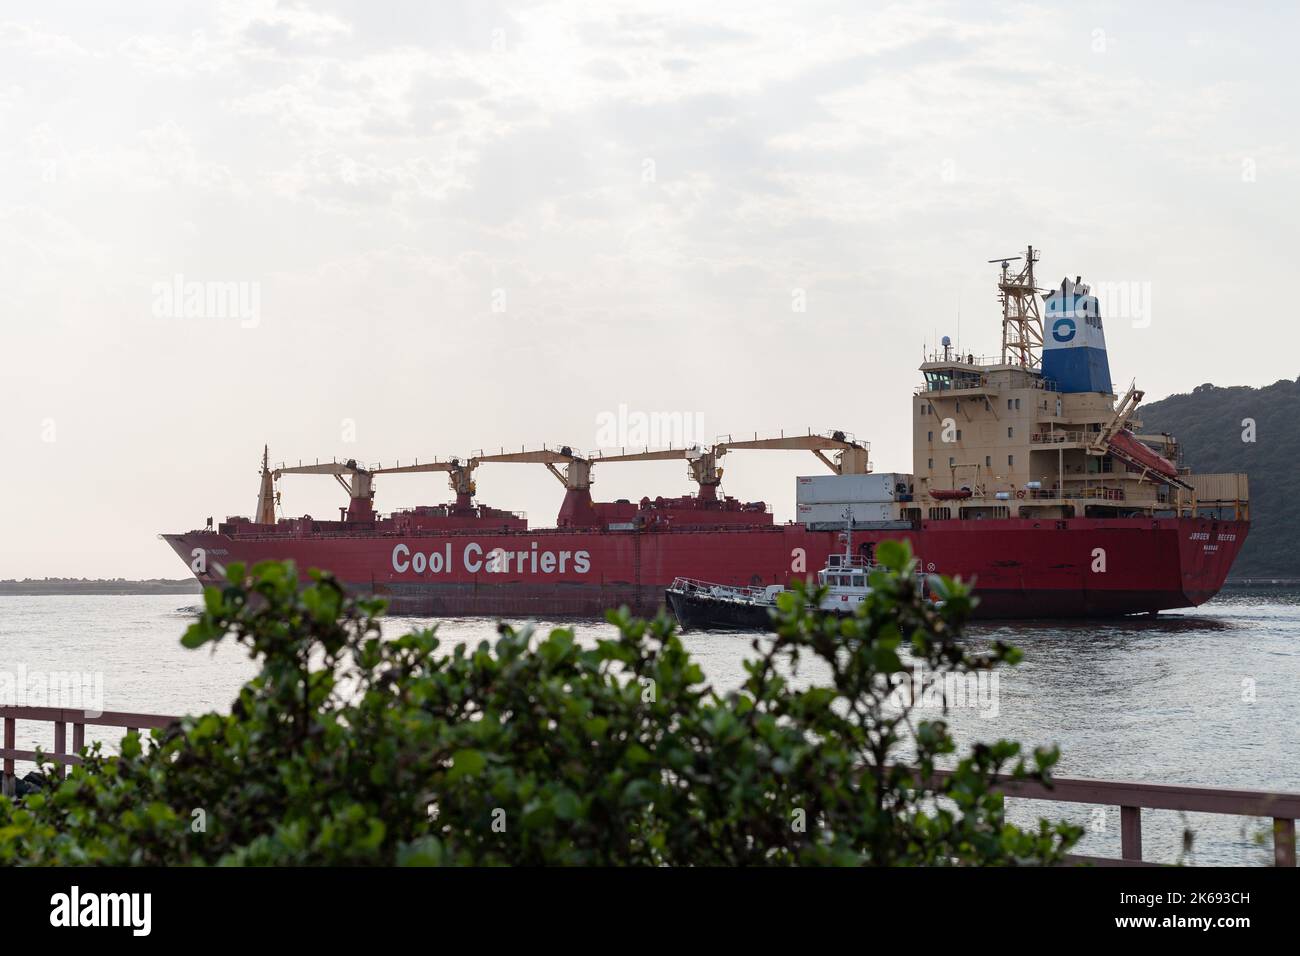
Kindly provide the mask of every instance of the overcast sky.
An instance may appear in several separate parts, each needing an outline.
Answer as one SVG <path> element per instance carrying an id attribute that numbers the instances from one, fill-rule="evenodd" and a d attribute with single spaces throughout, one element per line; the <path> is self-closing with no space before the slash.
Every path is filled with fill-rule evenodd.
<path id="1" fill-rule="evenodd" d="M 998 349 L 994 257 L 1040 246 L 1040 285 L 1071 275 L 1133 291 L 1141 306 L 1107 321 L 1113 379 L 1159 397 L 1204 383 L 1265 385 L 1300 373 L 1300 331 L 1288 305 L 1299 216 L 1297 16 L 1268 4 L 862 4 L 465 2 L 165 2 L 0 4 L 0 431 L 4 448 L 0 576 L 183 576 L 187 570 L 155 535 L 253 511 L 262 443 L 277 461 L 343 456 L 373 463 L 545 443 L 595 449 L 602 413 L 682 412 L 714 436 L 842 428 L 872 443 L 876 470 L 910 470 L 910 401 L 923 346 L 948 333 L 979 354 Z M 794 475 L 822 468 L 808 453 L 729 455 L 724 490 L 792 516 Z M 480 469 L 481 501 L 527 511 L 534 526 L 552 525 L 563 488 L 538 465 Z M 594 492 L 599 499 L 690 492 L 682 463 L 598 467 Z M 328 478 L 284 479 L 285 512 L 329 517 L 344 500 Z M 379 508 L 447 500 L 442 477 L 379 480 Z M 168 290 L 238 283 L 244 309 L 192 314 Z"/>

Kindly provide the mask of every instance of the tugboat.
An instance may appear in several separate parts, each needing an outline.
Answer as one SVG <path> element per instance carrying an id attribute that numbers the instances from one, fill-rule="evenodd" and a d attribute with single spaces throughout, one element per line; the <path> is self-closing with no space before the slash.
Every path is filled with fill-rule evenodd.
<path id="1" fill-rule="evenodd" d="M 677 577 L 665 593 L 666 601 L 683 629 L 766 630 L 770 628 L 779 596 L 787 590 L 781 584 L 764 587 L 736 587 Z M 827 590 L 819 606 L 821 611 L 841 616 L 851 616 L 871 591 L 868 578 L 875 565 L 871 554 L 854 555 L 852 551 L 852 512 L 846 514 L 847 528 L 844 537 L 845 553 L 828 555 L 826 566 L 817 572 L 817 584 Z"/>

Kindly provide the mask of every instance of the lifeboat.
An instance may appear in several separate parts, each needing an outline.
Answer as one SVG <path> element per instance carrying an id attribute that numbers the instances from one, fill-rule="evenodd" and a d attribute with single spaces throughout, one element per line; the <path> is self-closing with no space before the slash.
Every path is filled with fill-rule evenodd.
<path id="1" fill-rule="evenodd" d="M 972 496 L 971 489 L 942 489 L 929 491 L 930 497 L 939 500 L 958 500 L 967 499 Z"/>

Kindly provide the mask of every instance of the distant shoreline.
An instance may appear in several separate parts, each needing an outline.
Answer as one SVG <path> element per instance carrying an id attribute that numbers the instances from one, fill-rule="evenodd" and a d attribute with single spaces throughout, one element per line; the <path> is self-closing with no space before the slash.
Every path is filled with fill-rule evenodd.
<path id="1" fill-rule="evenodd" d="M 130 580 L 118 579 L 72 579 L 48 578 L 46 579 L 0 580 L 0 595 L 27 596 L 113 595 L 120 596 L 160 594 L 202 594 L 202 587 L 195 578 Z"/>

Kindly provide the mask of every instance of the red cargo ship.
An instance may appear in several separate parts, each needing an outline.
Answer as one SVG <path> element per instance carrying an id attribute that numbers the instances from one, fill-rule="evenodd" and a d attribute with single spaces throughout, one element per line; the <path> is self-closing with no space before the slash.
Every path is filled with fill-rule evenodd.
<path id="1" fill-rule="evenodd" d="M 1098 300 L 1083 283 L 1065 281 L 1044 298 L 1034 284 L 1032 246 L 1025 256 L 1001 260 L 1003 353 L 991 362 L 957 352 L 947 341 L 920 366 L 925 380 L 913 395 L 914 447 L 912 473 L 873 474 L 867 445 L 842 432 L 723 442 L 708 448 L 672 448 L 627 454 L 577 455 L 569 446 L 385 468 L 348 461 L 271 469 L 264 452 L 256 519 L 236 517 L 198 531 L 163 536 L 203 583 L 216 583 L 231 561 L 292 559 L 300 569 L 328 568 L 353 591 L 387 597 L 394 613 L 594 618 L 621 604 L 647 615 L 662 607 L 665 588 L 680 576 L 736 586 L 766 586 L 813 575 L 841 545 L 846 520 L 851 520 L 856 549 L 868 557 L 881 539 L 906 539 L 926 571 L 975 580 L 981 616 L 1002 618 L 1116 616 L 1200 605 L 1219 591 L 1249 530 L 1245 475 L 1193 475 L 1178 466 L 1178 443 L 1169 435 L 1142 435 L 1135 414 L 1143 393 L 1131 387 L 1121 399 L 1112 392 Z M 719 494 L 721 456 L 742 449 L 804 449 L 813 452 L 831 473 L 797 479 L 797 520 L 778 526 L 764 503 L 743 503 Z M 567 487 L 556 528 L 532 531 L 516 513 L 475 505 L 475 470 L 485 463 L 541 463 Z M 598 503 L 591 498 L 592 469 L 617 461 L 684 460 L 699 488 L 695 496 Z M 276 481 L 284 474 L 333 474 L 351 501 L 338 520 L 276 517 Z M 456 501 L 379 516 L 373 508 L 375 475 L 434 471 L 447 473 Z"/>

